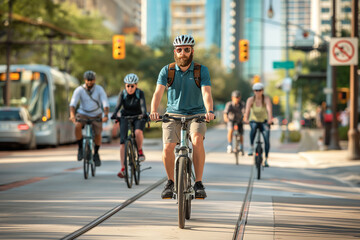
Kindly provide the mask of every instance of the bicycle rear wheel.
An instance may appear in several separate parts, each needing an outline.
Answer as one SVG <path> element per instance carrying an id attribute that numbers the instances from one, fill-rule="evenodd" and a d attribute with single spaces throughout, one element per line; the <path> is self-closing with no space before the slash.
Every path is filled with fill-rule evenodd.
<path id="1" fill-rule="evenodd" d="M 87 179 L 88 179 L 90 160 L 91 154 L 91 150 L 89 145 L 89 141 L 88 140 L 85 142 L 85 146 L 83 148 L 83 157 L 84 155 L 83 166 L 84 178 Z"/>
<path id="2" fill-rule="evenodd" d="M 179 160 L 179 164 L 178 187 L 177 191 L 178 203 L 178 222 L 179 228 L 183 229 L 185 225 L 185 210 L 186 195 L 185 195 L 187 184 L 186 158 L 184 157 L 180 157 Z"/>
<path id="3" fill-rule="evenodd" d="M 133 171 L 132 167 L 133 163 L 133 151 L 132 146 L 130 141 L 126 141 L 125 146 L 125 157 L 124 161 L 125 169 L 125 180 L 127 184 L 128 188 L 130 188 L 132 187 L 133 179 Z"/>
<path id="4" fill-rule="evenodd" d="M 139 185 L 140 181 L 140 163 L 138 154 L 138 150 L 136 144 L 133 145 L 134 153 L 134 163 L 133 167 L 134 171 L 134 176 L 135 184 L 138 185 Z"/>
<path id="5" fill-rule="evenodd" d="M 96 167 L 94 161 L 92 161 L 91 167 L 91 171 L 92 177 L 95 177 L 96 171 Z"/>

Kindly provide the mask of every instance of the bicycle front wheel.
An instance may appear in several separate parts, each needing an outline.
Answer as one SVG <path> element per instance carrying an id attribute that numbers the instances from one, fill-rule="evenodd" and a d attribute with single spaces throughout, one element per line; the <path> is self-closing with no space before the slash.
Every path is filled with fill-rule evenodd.
<path id="1" fill-rule="evenodd" d="M 261 148 L 260 150 L 258 146 L 256 149 L 255 156 L 255 162 L 257 170 L 257 179 L 260 179 L 261 177 L 261 162 L 262 164 Z"/>
<path id="2" fill-rule="evenodd" d="M 190 219 L 191 213 L 191 206 L 192 196 L 188 196 L 188 197 L 185 201 L 185 219 L 188 220 Z M 187 176 L 187 184 L 186 182 L 187 186 L 186 189 L 190 189 L 191 185 L 191 179 L 192 171 L 190 170 L 188 170 L 186 174 Z"/>
<path id="3" fill-rule="evenodd" d="M 134 176 L 135 184 L 138 185 L 139 185 L 140 181 L 140 163 L 138 153 L 138 149 L 136 145 L 136 144 L 133 145 L 134 153 L 134 163 L 133 167 L 134 171 Z"/>
<path id="4" fill-rule="evenodd" d="M 126 141 L 125 146 L 125 157 L 124 161 L 125 167 L 125 180 L 127 184 L 128 188 L 130 188 L 132 187 L 133 179 L 133 171 L 132 167 L 133 163 L 133 150 L 132 145 L 130 141 Z"/>
<path id="5" fill-rule="evenodd" d="M 180 157 L 179 160 L 179 166 L 178 171 L 179 169 L 178 182 L 177 196 L 178 198 L 178 222 L 179 228 L 183 229 L 185 225 L 185 218 L 186 206 L 185 208 L 186 202 L 186 194 L 187 188 L 186 190 L 188 178 L 187 177 L 186 162 L 186 158 L 184 157 Z"/>
<path id="6" fill-rule="evenodd" d="M 88 179 L 89 171 L 89 169 L 91 154 L 90 144 L 88 140 L 87 142 L 86 140 L 85 145 L 83 149 L 83 155 L 84 157 L 83 164 L 84 178 L 87 179 Z"/>

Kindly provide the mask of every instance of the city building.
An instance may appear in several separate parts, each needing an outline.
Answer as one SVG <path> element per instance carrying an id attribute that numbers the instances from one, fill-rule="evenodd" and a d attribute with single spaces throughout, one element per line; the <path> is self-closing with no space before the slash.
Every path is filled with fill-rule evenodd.
<path id="1" fill-rule="evenodd" d="M 221 1 L 215 0 L 142 0 L 142 44 L 152 45 L 162 39 L 171 39 L 175 36 L 181 34 L 191 34 L 195 38 L 197 47 L 209 47 L 214 45 L 220 48 L 221 44 Z"/>

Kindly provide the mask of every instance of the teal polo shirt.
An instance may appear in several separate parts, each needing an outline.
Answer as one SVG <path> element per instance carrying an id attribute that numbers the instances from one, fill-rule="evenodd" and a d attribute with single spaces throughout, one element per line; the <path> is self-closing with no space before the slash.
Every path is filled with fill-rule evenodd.
<path id="1" fill-rule="evenodd" d="M 194 63 L 192 62 L 190 67 L 184 72 L 175 64 L 175 75 L 173 83 L 168 89 L 167 94 L 168 101 L 167 102 L 167 112 L 172 113 L 186 115 L 191 115 L 203 113 L 206 113 L 206 109 L 204 105 L 201 89 L 196 85 L 194 78 Z M 207 67 L 202 65 L 201 66 L 201 87 L 206 86 L 211 86 L 210 75 Z M 167 85 L 168 65 L 165 65 L 161 70 L 158 77 L 157 83 L 165 86 Z"/>

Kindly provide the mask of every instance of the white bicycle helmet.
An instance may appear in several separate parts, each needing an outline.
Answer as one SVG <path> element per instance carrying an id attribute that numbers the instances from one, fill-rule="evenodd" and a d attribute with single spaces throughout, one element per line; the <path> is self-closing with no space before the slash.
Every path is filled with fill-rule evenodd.
<path id="1" fill-rule="evenodd" d="M 124 82 L 127 84 L 134 84 L 138 83 L 139 79 L 137 75 L 133 73 L 129 73 L 131 74 L 126 75 L 124 79 Z"/>
<path id="2" fill-rule="evenodd" d="M 264 85 L 261 83 L 255 83 L 252 88 L 254 90 L 263 90 L 264 89 Z"/>
<path id="3" fill-rule="evenodd" d="M 185 46 L 185 45 L 189 46 L 193 46 L 195 45 L 195 41 L 193 37 L 190 35 L 180 35 L 178 36 L 174 39 L 173 44 L 174 47 L 181 46 Z"/>

